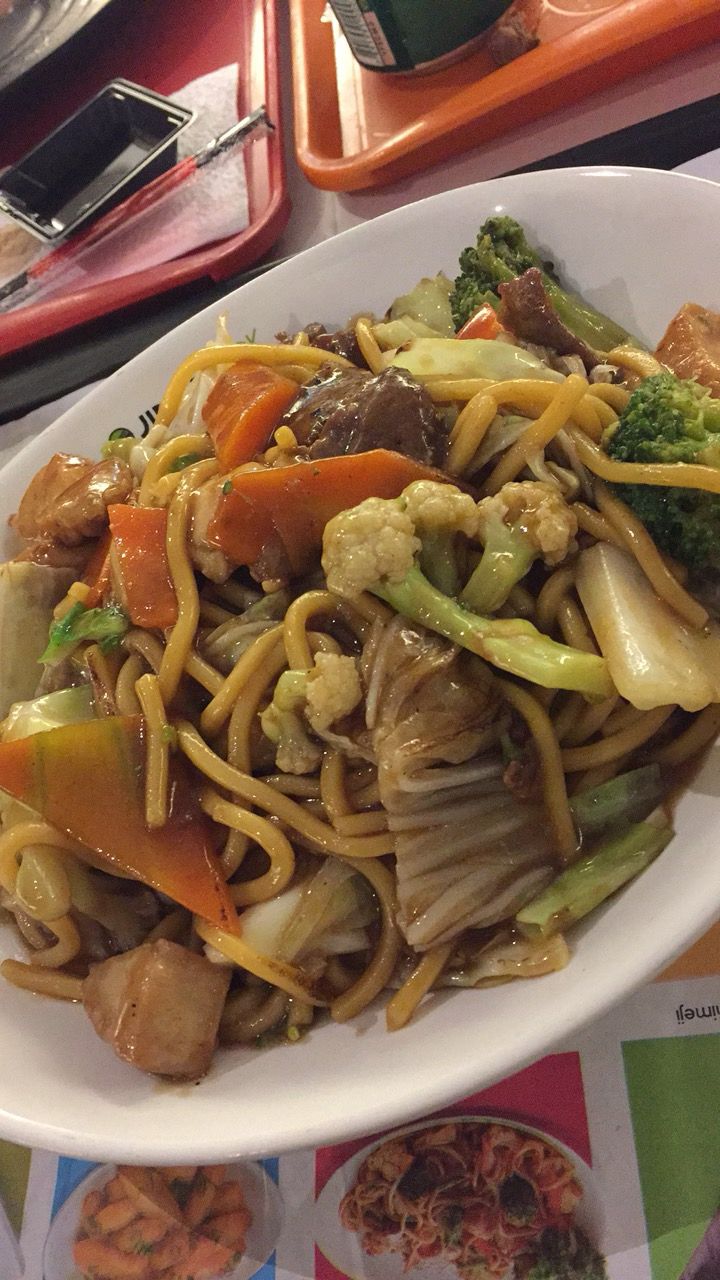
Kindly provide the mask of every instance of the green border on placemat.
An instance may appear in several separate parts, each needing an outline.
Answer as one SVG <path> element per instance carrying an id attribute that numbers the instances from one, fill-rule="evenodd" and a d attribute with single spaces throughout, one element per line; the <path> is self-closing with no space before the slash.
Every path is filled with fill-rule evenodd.
<path id="1" fill-rule="evenodd" d="M 0 1195 L 10 1222 L 17 1236 L 19 1236 L 21 1228 L 28 1182 L 31 1158 L 30 1150 L 0 1139 Z"/>
<path id="2" fill-rule="evenodd" d="M 627 1042 L 623 1044 L 623 1054 L 646 1221 L 653 1280 L 678 1280 L 720 1204 L 720 1035 L 707 1035 Z"/>

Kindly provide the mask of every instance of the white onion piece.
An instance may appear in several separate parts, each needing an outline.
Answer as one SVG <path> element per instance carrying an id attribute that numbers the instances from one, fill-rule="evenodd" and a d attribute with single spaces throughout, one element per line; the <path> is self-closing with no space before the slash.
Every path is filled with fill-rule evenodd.
<path id="1" fill-rule="evenodd" d="M 439 376 L 454 378 L 490 378 L 500 381 L 531 378 L 558 382 L 564 380 L 563 375 L 555 371 L 524 349 L 505 343 L 484 339 L 462 339 L 421 337 L 414 340 L 409 347 L 398 352 L 388 363 L 406 369 L 417 377 Z"/>
<path id="2" fill-rule="evenodd" d="M 657 596 L 641 568 L 631 554 L 610 544 L 599 543 L 581 552 L 576 579 L 580 599 L 618 692 L 634 706 L 643 710 L 676 704 L 688 711 L 697 711 L 720 698 L 720 628 L 714 623 L 702 632 L 688 627 L 668 605 Z"/>

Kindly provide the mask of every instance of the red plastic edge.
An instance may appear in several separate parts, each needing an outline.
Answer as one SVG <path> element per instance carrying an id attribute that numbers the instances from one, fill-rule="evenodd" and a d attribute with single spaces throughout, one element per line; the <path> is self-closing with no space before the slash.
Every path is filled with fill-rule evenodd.
<path id="1" fill-rule="evenodd" d="M 276 0 L 253 0 L 252 5 L 242 6 L 243 41 L 248 54 L 245 74 L 241 76 L 241 113 L 265 101 L 275 132 L 251 143 L 245 153 L 250 217 L 249 227 L 237 235 L 202 248 L 179 259 L 112 281 L 107 281 L 12 313 L 0 319 L 0 357 L 141 300 L 208 276 L 217 282 L 260 259 L 277 240 L 289 219 L 290 205 L 286 185 L 279 76 Z"/>

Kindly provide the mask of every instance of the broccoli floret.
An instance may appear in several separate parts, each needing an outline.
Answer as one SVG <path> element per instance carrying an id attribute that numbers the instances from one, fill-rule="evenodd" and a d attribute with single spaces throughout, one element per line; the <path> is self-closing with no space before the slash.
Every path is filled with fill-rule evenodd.
<path id="1" fill-rule="evenodd" d="M 532 1222 L 538 1211 L 537 1197 L 531 1183 L 520 1175 L 514 1173 L 504 1180 L 499 1189 L 499 1198 L 501 1207 L 508 1220 L 515 1225 L 523 1226 Z"/>
<path id="2" fill-rule="evenodd" d="M 565 1230 L 557 1228 L 547 1228 L 542 1234 L 539 1248 L 535 1261 L 526 1275 L 526 1280 L 607 1280 L 607 1271 L 604 1259 L 581 1231 L 576 1228 Z"/>
<path id="3" fill-rule="evenodd" d="M 671 373 L 661 373 L 645 379 L 633 393 L 617 424 L 607 431 L 603 443 L 608 454 L 619 461 L 643 463 L 697 463 L 720 468 L 720 400 L 712 398 L 706 389 L 693 381 L 679 379 Z M 697 572 L 720 568 L 720 496 L 693 489 L 632 484 L 614 486 L 617 495 L 633 509 L 661 548 Z"/>
<path id="4" fill-rule="evenodd" d="M 456 328 L 460 328 L 480 306 L 488 303 L 498 307 L 498 286 L 516 278 L 532 267 L 537 267 L 542 273 L 544 286 L 560 318 L 573 334 L 593 349 L 606 352 L 628 340 L 629 335 L 622 327 L 561 286 L 551 263 L 543 261 L 529 243 L 522 226 L 509 216 L 489 218 L 480 229 L 475 246 L 464 249 L 460 256 L 460 275 L 456 278 L 451 296 L 451 305 Z"/>
<path id="5" fill-rule="evenodd" d="M 577 520 L 572 510 L 554 486 L 541 482 L 506 483 L 497 494 L 478 503 L 479 529 L 484 548 L 482 557 L 461 595 L 462 602 L 478 612 L 495 612 L 506 600 L 513 586 L 525 576 L 536 559 L 542 558 L 546 565 L 555 566 L 566 557 L 577 532 Z"/>
<path id="6" fill-rule="evenodd" d="M 333 518 L 324 529 L 323 564 L 329 589 L 352 600 L 367 590 L 388 602 L 399 614 L 440 634 L 501 669 L 545 687 L 577 690 L 592 698 L 608 696 L 613 690 L 605 659 L 554 642 L 522 618 L 501 619 L 481 616 L 465 608 L 459 601 L 436 586 L 421 568 L 427 532 L 436 548 L 438 536 L 461 532 L 467 537 L 479 536 L 480 515 L 472 499 L 453 486 L 424 480 L 408 487 L 398 499 L 371 498 Z"/>

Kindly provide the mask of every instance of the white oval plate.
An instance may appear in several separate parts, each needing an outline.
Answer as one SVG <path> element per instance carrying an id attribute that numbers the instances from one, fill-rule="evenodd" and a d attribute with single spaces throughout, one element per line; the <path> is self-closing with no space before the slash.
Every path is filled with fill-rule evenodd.
<path id="1" fill-rule="evenodd" d="M 712 923 L 720 908 L 720 863 L 715 846 L 720 756 L 715 751 L 676 812 L 678 837 L 645 874 L 573 936 L 573 960 L 562 973 L 478 992 L 450 993 L 434 1000 L 401 1032 L 386 1034 L 382 1010 L 369 1011 L 351 1024 L 318 1028 L 297 1045 L 223 1052 L 199 1087 L 166 1087 L 121 1063 L 96 1036 L 81 1010 L 29 995 L 0 982 L 0 1133 L 15 1141 L 99 1159 L 166 1164 L 217 1161 L 322 1144 L 414 1118 L 500 1078 L 540 1055 L 648 979 Z M 491 213 L 507 211 L 525 223 L 533 240 L 555 257 L 565 279 L 647 341 L 657 340 L 674 311 L 687 299 L 720 309 L 720 258 L 715 251 L 720 220 L 720 186 L 687 176 L 655 171 L 597 168 L 516 175 L 439 195 L 357 227 L 291 260 L 180 326 L 130 363 L 48 429 L 2 472 L 0 525 L 3 529 L 32 473 L 57 449 L 93 454 L 113 427 L 136 426 L 139 415 L 159 400 L 166 380 L 182 358 L 212 337 L 217 312 L 227 310 L 231 331 L 241 337 L 255 329 L 260 339 L 318 318 L 331 325 L 368 306 L 379 312 L 424 274 L 455 271 L 459 251 L 473 240 L 479 224 Z M 21 954 L 9 928 L 1 940 L 8 953 Z M 6 532 L 0 553 L 13 554 L 12 538 Z"/>
<path id="2" fill-rule="evenodd" d="M 231 1272 L 226 1273 L 225 1280 L 249 1280 L 269 1258 L 275 1248 L 282 1226 L 283 1211 L 281 1198 L 277 1186 L 260 1165 L 241 1163 L 227 1167 L 226 1180 L 237 1181 L 241 1186 L 247 1207 L 252 1215 L 252 1222 L 246 1235 L 246 1248 L 242 1259 Z M 75 1189 L 63 1204 L 54 1218 L 46 1240 L 43 1256 L 43 1280 L 79 1280 L 79 1273 L 73 1261 L 73 1247 L 80 1221 L 82 1205 L 85 1197 L 90 1191 L 104 1187 L 116 1174 L 116 1167 L 105 1165 L 92 1171 Z"/>
<path id="3" fill-rule="evenodd" d="M 539 1139 L 560 1153 L 571 1165 L 583 1192 L 573 1220 L 595 1246 L 600 1250 L 603 1219 L 601 1202 L 598 1195 L 592 1170 L 574 1151 L 542 1131 L 510 1119 L 495 1116 L 449 1114 L 396 1130 L 369 1144 L 333 1173 L 318 1197 L 315 1210 L 315 1242 L 325 1257 L 337 1271 L 353 1280 L 402 1280 L 406 1273 L 400 1253 L 385 1253 L 375 1256 L 367 1254 L 362 1250 L 358 1233 L 345 1228 L 340 1221 L 339 1206 L 345 1194 L 354 1186 L 361 1164 L 372 1151 L 392 1138 L 401 1138 L 416 1131 L 435 1127 L 445 1122 L 466 1124 L 501 1125 Z M 437 1259 L 428 1259 L 418 1268 L 423 1280 L 458 1280 L 458 1271 L 454 1264 Z"/>

